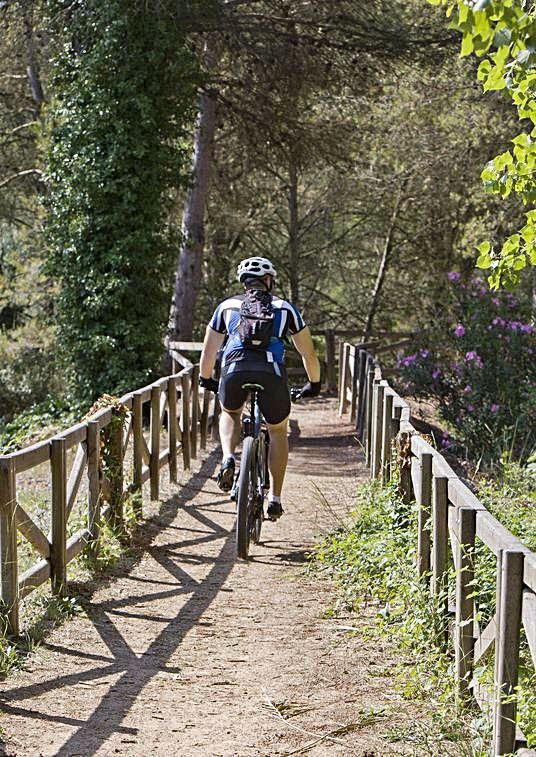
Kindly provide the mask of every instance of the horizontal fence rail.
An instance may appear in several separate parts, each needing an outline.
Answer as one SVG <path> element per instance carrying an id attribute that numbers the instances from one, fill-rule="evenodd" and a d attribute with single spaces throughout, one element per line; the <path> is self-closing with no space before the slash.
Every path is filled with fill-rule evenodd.
<path id="1" fill-rule="evenodd" d="M 493 753 L 499 755 L 511 753 L 526 744 L 526 739 L 516 726 L 516 687 L 518 683 L 520 634 L 524 630 L 533 663 L 536 667 L 536 555 L 496 519 L 454 472 L 442 455 L 423 438 L 411 424 L 409 406 L 385 381 L 378 359 L 360 344 L 356 346 L 346 342 L 340 344 L 339 411 L 341 415 L 348 413 L 364 446 L 366 463 L 371 470 L 371 476 L 385 483 L 391 479 L 394 468 L 394 454 L 398 456 L 399 488 L 403 501 L 417 503 L 418 524 L 416 571 L 441 603 L 446 629 L 453 616 L 456 681 L 459 699 L 475 699 L 481 709 L 493 712 Z M 484 628 L 479 625 L 478 588 L 475 584 L 476 538 L 496 557 L 496 613 Z M 473 673 L 476 665 L 493 650 L 495 660 L 493 685 L 487 686 L 473 684 Z M 450 584 L 448 566 L 451 559 L 455 567 L 455 585 Z"/>
<path id="2" fill-rule="evenodd" d="M 67 585 L 67 565 L 85 548 L 98 552 L 100 528 L 105 520 L 115 527 L 121 527 L 123 520 L 123 503 L 127 493 L 142 492 L 144 484 L 149 483 L 151 500 L 158 500 L 161 470 L 167 465 L 171 482 L 177 482 L 177 456 L 181 454 L 184 469 L 189 469 L 192 458 L 197 457 L 198 443 L 203 450 L 218 412 L 218 399 L 208 391 L 198 389 L 199 368 L 174 349 L 171 353 L 173 373 L 120 398 L 116 406 L 103 408 L 82 422 L 51 438 L 10 454 L 0 456 L 0 564 L 2 612 L 7 633 L 14 636 L 20 632 L 19 602 L 36 588 L 50 579 L 53 594 L 64 595 Z M 49 466 L 51 486 L 51 533 L 45 533 L 19 503 L 18 475 L 44 464 Z M 67 538 L 68 520 L 85 476 L 87 491 L 85 526 Z M 19 576 L 17 543 L 19 534 L 28 541 L 41 559 Z M 107 460 L 103 461 L 103 446 L 107 442 Z M 67 459 L 74 453 L 74 459 L 68 471 Z M 132 482 L 127 486 L 125 480 L 127 471 Z"/>

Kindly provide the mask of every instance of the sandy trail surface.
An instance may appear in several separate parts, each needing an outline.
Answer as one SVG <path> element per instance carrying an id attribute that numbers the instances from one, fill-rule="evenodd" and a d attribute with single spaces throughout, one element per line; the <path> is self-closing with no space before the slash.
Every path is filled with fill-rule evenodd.
<path id="1" fill-rule="evenodd" d="M 304 571 L 305 555 L 321 533 L 349 513 L 358 482 L 367 477 L 352 429 L 341 423 L 330 400 L 318 400 L 293 409 L 293 443 L 284 500 L 285 515 L 277 524 L 265 523 L 261 545 L 253 546 L 249 563 L 235 560 L 234 506 L 218 489 L 213 477 L 219 460 L 216 448 L 204 454 L 176 487 L 163 480 L 161 501 L 143 528 L 143 537 L 131 556 L 114 569 L 112 576 L 82 601 L 86 612 L 55 630 L 28 660 L 27 670 L 17 672 L 2 684 L 4 755 L 291 755 L 378 755 L 411 753 L 388 739 L 388 730 L 412 717 L 412 707 L 397 694 L 390 675 L 395 663 L 392 650 L 347 632 L 348 623 L 365 624 L 371 619 L 340 619 L 325 612 L 334 598 L 330 585 Z"/>

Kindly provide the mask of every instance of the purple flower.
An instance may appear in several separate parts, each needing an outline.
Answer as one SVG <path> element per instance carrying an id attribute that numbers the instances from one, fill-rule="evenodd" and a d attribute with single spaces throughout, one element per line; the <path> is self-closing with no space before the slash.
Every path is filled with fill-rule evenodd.
<path id="1" fill-rule="evenodd" d="M 492 301 L 493 305 L 498 306 L 500 305 L 500 302 L 498 298 L 494 297 L 493 297 L 491 301 Z"/>
<path id="2" fill-rule="evenodd" d="M 465 336 L 466 332 L 465 327 L 460 323 L 459 322 L 454 330 L 454 333 L 456 337 L 461 337 Z"/>
<path id="3" fill-rule="evenodd" d="M 416 362 L 417 356 L 416 354 L 411 354 L 402 359 L 401 364 L 402 366 L 407 367 L 411 365 Z"/>
<path id="4" fill-rule="evenodd" d="M 465 394 L 468 394 L 472 392 L 473 391 L 471 386 L 470 385 L 466 385 L 463 391 L 464 391 Z"/>
<path id="5" fill-rule="evenodd" d="M 433 370 L 432 375 L 432 379 L 436 380 L 437 379 L 439 378 L 441 374 L 441 370 L 437 367 Z"/>
<path id="6" fill-rule="evenodd" d="M 466 362 L 474 362 L 476 368 L 482 368 L 483 363 L 481 358 L 476 351 L 468 351 L 465 355 Z"/>
<path id="7" fill-rule="evenodd" d="M 454 271 L 450 271 L 447 275 L 448 280 L 452 283 L 457 283 L 460 281 L 461 277 L 460 273 Z"/>
<path id="8" fill-rule="evenodd" d="M 492 405 L 491 403 L 490 409 L 491 413 L 497 413 L 499 409 L 499 405 L 494 403 Z"/>
<path id="9" fill-rule="evenodd" d="M 470 413 L 474 412 L 474 406 L 472 404 L 468 404 L 467 407 L 467 411 Z"/>
<path id="10" fill-rule="evenodd" d="M 430 355 L 430 350 L 426 349 L 421 349 L 419 353 L 420 356 L 425 359 Z"/>

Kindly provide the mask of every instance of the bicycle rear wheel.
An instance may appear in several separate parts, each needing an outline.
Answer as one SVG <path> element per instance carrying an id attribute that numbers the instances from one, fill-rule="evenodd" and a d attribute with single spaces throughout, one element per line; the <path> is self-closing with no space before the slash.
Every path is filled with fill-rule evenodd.
<path id="1" fill-rule="evenodd" d="M 254 496 L 251 529 L 251 539 L 255 544 L 259 544 L 264 514 L 264 501 L 269 484 L 268 459 L 267 461 L 269 438 L 266 429 L 262 429 L 258 441 L 256 457 L 254 462 L 256 473 L 256 480 L 254 483 Z"/>
<path id="2" fill-rule="evenodd" d="M 236 538 L 237 556 L 243 559 L 247 559 L 249 547 L 249 514 L 254 488 L 254 481 L 252 481 L 253 463 L 253 437 L 245 437 L 243 444 L 238 482 L 237 501 Z"/>

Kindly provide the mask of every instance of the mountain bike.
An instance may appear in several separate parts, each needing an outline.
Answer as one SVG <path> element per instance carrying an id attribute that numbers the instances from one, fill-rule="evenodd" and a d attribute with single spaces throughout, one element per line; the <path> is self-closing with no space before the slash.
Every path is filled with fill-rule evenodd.
<path id="1" fill-rule="evenodd" d="M 240 468 L 234 494 L 237 503 L 236 536 L 237 556 L 247 560 L 250 542 L 259 543 L 264 513 L 264 501 L 269 484 L 268 458 L 269 438 L 267 429 L 264 425 L 257 398 L 259 392 L 265 390 L 261 384 L 247 383 L 242 387 L 250 392 L 250 405 L 248 414 L 242 419 L 242 450 Z"/>

